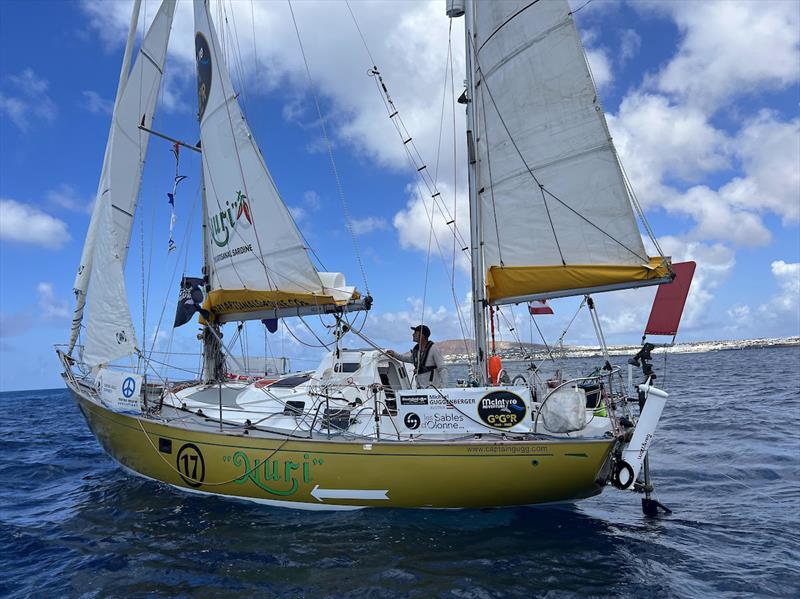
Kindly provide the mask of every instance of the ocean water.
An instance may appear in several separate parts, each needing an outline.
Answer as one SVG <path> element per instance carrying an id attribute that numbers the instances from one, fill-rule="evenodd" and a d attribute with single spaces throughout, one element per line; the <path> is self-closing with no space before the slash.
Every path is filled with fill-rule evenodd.
<path id="1" fill-rule="evenodd" d="M 103 453 L 66 390 L 0 393 L 0 597 L 225 597 L 456 598 L 612 596 L 645 597 L 798 597 L 800 586 L 800 348 L 777 348 L 676 355 L 668 357 L 666 387 L 671 393 L 650 457 L 657 496 L 674 514 L 653 519 L 642 516 L 639 495 L 609 488 L 600 496 L 570 506 L 481 510 L 372 510 L 318 513 L 271 508 L 226 499 L 189 495 L 125 473 Z M 578 370 L 594 366 L 598 360 L 568 360 Z M 655 359 L 656 372 L 663 375 L 663 360 Z"/>

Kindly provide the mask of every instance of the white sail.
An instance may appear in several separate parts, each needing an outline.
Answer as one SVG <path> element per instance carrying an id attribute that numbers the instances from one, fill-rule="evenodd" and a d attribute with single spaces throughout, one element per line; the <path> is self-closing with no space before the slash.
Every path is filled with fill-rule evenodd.
<path id="1" fill-rule="evenodd" d="M 90 281 L 91 291 L 88 295 L 87 306 L 88 311 L 84 344 L 83 359 L 86 364 L 93 367 L 130 355 L 135 351 L 136 341 L 125 288 L 122 257 L 118 248 L 117 230 L 113 225 L 111 202 L 100 200 L 96 211 L 98 223 L 98 229 L 90 273 Z"/>
<path id="2" fill-rule="evenodd" d="M 477 123 L 476 142 L 487 296 L 491 303 L 505 303 L 535 296 L 555 296 L 613 287 L 627 287 L 661 281 L 669 272 L 664 259 L 650 260 L 645 251 L 628 192 L 567 1 L 510 0 L 503 2 L 478 2 L 473 5 L 471 27 L 476 87 L 473 100 Z"/>
<path id="3" fill-rule="evenodd" d="M 73 319 L 70 349 L 74 346 L 83 316 L 83 310 L 93 268 L 92 263 L 99 230 L 101 203 L 110 201 L 112 225 L 115 229 L 121 263 L 125 264 L 140 183 L 143 164 L 150 135 L 138 128 L 141 123 L 150 128 L 161 83 L 176 0 L 164 0 L 158 12 L 144 37 L 130 74 L 126 77 L 126 62 L 124 62 L 100 179 L 93 212 L 74 285 L 77 303 Z M 132 48 L 136 11 L 134 9 L 134 19 L 126 53 Z"/>
<path id="4" fill-rule="evenodd" d="M 195 0 L 196 54 L 198 77 L 198 98 L 204 183 L 206 199 L 207 250 L 211 289 L 209 296 L 210 309 L 217 315 L 255 313 L 266 310 L 345 303 L 354 297 L 354 288 L 345 286 L 343 277 L 337 273 L 318 273 L 311 261 L 301 235 L 278 192 L 241 110 L 226 67 L 221 47 L 209 15 L 207 2 Z"/>

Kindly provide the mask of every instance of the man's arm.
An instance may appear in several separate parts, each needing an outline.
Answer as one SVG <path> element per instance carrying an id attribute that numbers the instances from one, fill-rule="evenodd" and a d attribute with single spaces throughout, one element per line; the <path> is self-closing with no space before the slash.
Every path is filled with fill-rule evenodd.
<path id="1" fill-rule="evenodd" d="M 403 362 L 412 363 L 413 361 L 411 352 L 401 353 L 396 352 L 390 349 L 385 352 L 394 358 Z"/>

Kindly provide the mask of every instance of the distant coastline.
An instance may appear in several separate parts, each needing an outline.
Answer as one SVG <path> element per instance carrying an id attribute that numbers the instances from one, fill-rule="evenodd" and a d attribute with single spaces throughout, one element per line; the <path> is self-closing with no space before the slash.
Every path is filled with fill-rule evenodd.
<path id="1" fill-rule="evenodd" d="M 793 337 L 712 341 L 705 341 L 678 343 L 670 348 L 656 347 L 653 353 L 699 353 L 734 350 L 791 347 L 800 347 L 800 336 Z M 502 359 L 513 360 L 543 359 L 549 357 L 545 345 L 524 343 L 520 344 L 504 341 L 497 344 L 497 353 Z M 470 356 L 465 350 L 467 346 L 472 347 L 472 340 L 446 340 L 438 343 L 447 363 L 461 363 L 470 361 Z M 572 345 L 562 347 L 550 347 L 550 351 L 559 357 L 592 357 L 601 355 L 600 346 Z M 614 356 L 633 355 L 640 349 L 640 345 L 615 345 L 609 347 L 609 354 Z"/>

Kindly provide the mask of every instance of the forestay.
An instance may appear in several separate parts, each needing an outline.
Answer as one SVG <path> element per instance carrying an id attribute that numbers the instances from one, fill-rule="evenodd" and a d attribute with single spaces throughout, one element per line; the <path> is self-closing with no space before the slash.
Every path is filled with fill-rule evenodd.
<path id="1" fill-rule="evenodd" d="M 504 2 L 479 2 L 474 5 L 472 20 L 476 76 L 475 105 L 478 127 L 476 138 L 487 292 L 489 302 L 499 304 L 539 297 L 549 297 L 662 282 L 670 273 L 665 258 L 650 259 L 645 251 L 625 183 L 567 1 L 557 0 L 540 1 L 520 0 Z"/>
<path id="2" fill-rule="evenodd" d="M 121 265 L 125 264 L 140 183 L 143 164 L 147 150 L 149 134 L 139 129 L 141 123 L 150 128 L 161 83 L 176 0 L 164 0 L 142 41 L 136 60 L 129 75 L 126 69 L 127 61 L 123 66 L 93 212 L 74 285 L 77 303 L 73 319 L 70 349 L 74 346 L 81 323 L 92 271 L 98 235 L 102 235 L 100 227 L 102 205 L 107 202 L 112 208 L 110 216 L 115 235 Z M 134 42 L 136 10 L 126 51 L 130 52 Z"/>
<path id="3" fill-rule="evenodd" d="M 206 203 L 207 251 L 211 289 L 208 298 L 209 309 L 218 316 L 237 314 L 236 318 L 259 317 L 265 311 L 306 306 L 342 305 L 357 296 L 353 287 L 347 287 L 340 273 L 318 273 L 312 264 L 302 238 L 272 179 L 241 110 L 226 67 L 220 44 L 209 15 L 207 2 L 195 0 L 194 7 L 196 31 L 195 43 L 198 81 L 198 100 Z"/>

